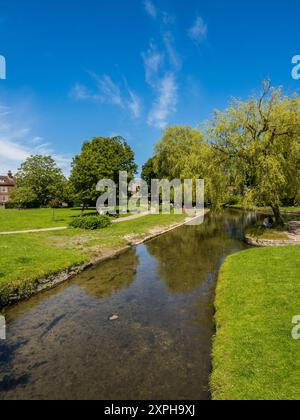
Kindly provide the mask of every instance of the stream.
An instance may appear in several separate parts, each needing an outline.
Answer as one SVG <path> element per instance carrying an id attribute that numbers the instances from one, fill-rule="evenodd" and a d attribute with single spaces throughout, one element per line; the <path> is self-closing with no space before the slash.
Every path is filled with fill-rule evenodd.
<path id="1" fill-rule="evenodd" d="M 227 256 L 247 247 L 242 241 L 244 229 L 255 216 L 251 213 L 228 210 L 221 214 L 208 214 L 202 226 L 184 226 L 128 251 L 89 270 L 70 281 L 11 308 L 6 312 L 7 328 L 7 341 L 0 341 L 0 400 L 13 399 L 68 399 L 133 400 L 206 400 L 210 398 L 209 377 L 211 370 L 211 347 L 214 330 L 214 294 L 219 269 Z M 109 320 L 114 315 L 115 320 Z"/>

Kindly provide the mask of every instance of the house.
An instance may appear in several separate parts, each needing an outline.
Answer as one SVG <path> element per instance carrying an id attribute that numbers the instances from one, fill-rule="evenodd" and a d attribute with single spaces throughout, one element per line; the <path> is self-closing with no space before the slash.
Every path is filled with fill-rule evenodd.
<path id="1" fill-rule="evenodd" d="M 129 188 L 129 192 L 130 192 L 132 196 L 139 197 L 141 197 L 141 188 L 142 180 L 136 179 L 134 180 L 133 180 Z"/>
<path id="2" fill-rule="evenodd" d="M 11 197 L 14 187 L 15 189 L 16 184 L 15 179 L 11 171 L 10 170 L 6 176 L 0 176 L 0 207 L 6 205 L 4 204 L 10 201 L 11 201 Z"/>

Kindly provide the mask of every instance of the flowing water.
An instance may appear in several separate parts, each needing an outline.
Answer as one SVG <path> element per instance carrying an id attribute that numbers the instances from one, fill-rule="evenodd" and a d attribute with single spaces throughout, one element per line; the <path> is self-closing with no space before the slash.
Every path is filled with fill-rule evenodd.
<path id="1" fill-rule="evenodd" d="M 198 226 L 184 226 L 131 250 L 80 275 L 72 281 L 15 306 L 7 311 L 7 341 L 0 341 L 0 399 L 121 399 L 128 400 L 189 399 L 200 400 L 209 398 L 209 376 L 211 369 L 211 342 L 214 331 L 213 308 L 215 286 L 219 268 L 226 257 L 246 247 L 242 241 L 244 226 L 249 223 L 252 215 L 240 212 L 228 211 L 220 215 L 207 215 L 204 225 Z M 117 315 L 118 319 L 111 321 L 111 315 Z"/>

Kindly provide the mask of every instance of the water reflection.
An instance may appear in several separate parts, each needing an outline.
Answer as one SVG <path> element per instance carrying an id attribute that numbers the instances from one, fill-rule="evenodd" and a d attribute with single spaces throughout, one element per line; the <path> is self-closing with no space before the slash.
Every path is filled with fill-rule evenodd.
<path id="1" fill-rule="evenodd" d="M 125 253 L 117 257 L 107 261 L 92 269 L 82 274 L 74 283 L 83 289 L 88 294 L 93 295 L 99 299 L 112 296 L 116 291 L 120 291 L 124 288 L 129 288 L 135 279 L 138 263 L 139 265 L 139 260 L 136 254 L 136 249 L 134 248 L 129 250 Z"/>
<path id="2" fill-rule="evenodd" d="M 7 313 L 7 341 L 0 343 L 0 399 L 147 399 L 151 400 L 166 399 L 209 399 L 209 385 L 211 338 L 214 330 L 213 315 L 213 302 L 216 277 L 221 263 L 227 255 L 245 247 L 241 240 L 243 227 L 249 221 L 241 212 L 227 212 L 223 214 L 207 216 L 204 226 L 181 228 L 138 247 L 79 276 L 72 281 L 10 309 Z M 111 314 L 118 314 L 119 318 L 116 322 L 109 321 Z"/>
<path id="3" fill-rule="evenodd" d="M 187 226 L 179 230 L 173 231 L 168 235 L 162 236 L 159 240 L 148 243 L 147 246 L 148 252 L 157 260 L 159 274 L 161 278 L 167 286 L 169 291 L 173 293 L 189 293 L 194 291 L 199 288 L 204 281 L 210 276 L 215 276 L 220 264 L 225 256 L 241 248 L 240 240 L 243 240 L 243 229 L 245 225 L 252 221 L 255 216 L 250 214 L 246 216 L 240 212 L 232 211 L 228 211 L 225 216 L 221 214 L 208 215 L 205 224 L 198 226 Z"/>

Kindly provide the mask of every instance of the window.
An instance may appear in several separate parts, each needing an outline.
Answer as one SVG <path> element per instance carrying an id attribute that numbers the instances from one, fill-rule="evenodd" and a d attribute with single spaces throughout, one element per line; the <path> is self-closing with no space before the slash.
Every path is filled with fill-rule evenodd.
<path id="1" fill-rule="evenodd" d="M 8 193 L 8 187 L 1 187 L 0 190 L 0 192 L 4 193 Z"/>

